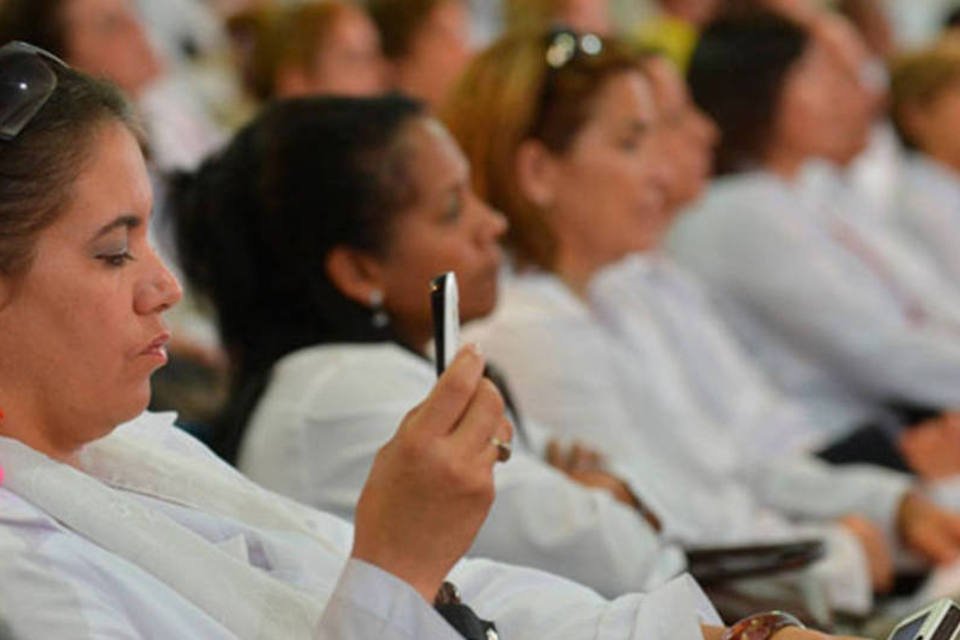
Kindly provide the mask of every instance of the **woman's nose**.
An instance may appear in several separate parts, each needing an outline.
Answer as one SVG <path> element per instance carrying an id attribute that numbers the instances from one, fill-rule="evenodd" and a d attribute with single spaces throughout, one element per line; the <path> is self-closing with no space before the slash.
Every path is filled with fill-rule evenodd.
<path id="1" fill-rule="evenodd" d="M 487 204 L 486 202 L 481 201 L 481 205 L 484 209 L 486 225 L 491 236 L 495 239 L 502 237 L 507 230 L 509 226 L 507 218 L 503 213 Z"/>
<path id="2" fill-rule="evenodd" d="M 183 294 L 181 286 L 177 279 L 159 257 L 151 250 L 152 265 L 140 285 L 135 298 L 136 311 L 141 314 L 160 313 L 172 307 L 181 299 Z"/>

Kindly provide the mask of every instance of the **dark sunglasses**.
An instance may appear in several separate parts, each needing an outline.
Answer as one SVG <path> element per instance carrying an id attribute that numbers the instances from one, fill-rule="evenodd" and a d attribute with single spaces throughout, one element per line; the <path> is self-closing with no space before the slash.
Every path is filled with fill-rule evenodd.
<path id="1" fill-rule="evenodd" d="M 57 75 L 50 63 L 66 68 L 66 64 L 56 56 L 44 50 L 24 42 L 12 41 L 0 47 L 0 141 L 12 141 L 27 125 L 47 101 L 57 87 Z"/>

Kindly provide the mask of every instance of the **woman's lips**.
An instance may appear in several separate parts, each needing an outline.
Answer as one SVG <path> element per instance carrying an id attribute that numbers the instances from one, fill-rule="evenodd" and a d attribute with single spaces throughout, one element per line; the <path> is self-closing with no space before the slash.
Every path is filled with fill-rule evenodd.
<path id="1" fill-rule="evenodd" d="M 172 335 L 168 332 L 164 332 L 155 338 L 141 351 L 140 355 L 157 358 L 165 364 L 167 360 L 167 353 L 166 346 Z"/>

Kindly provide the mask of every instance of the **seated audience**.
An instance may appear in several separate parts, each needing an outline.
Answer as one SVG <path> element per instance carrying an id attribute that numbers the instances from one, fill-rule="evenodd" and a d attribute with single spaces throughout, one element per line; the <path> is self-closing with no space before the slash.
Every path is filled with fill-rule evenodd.
<path id="1" fill-rule="evenodd" d="M 811 410 L 814 421 L 831 439 L 848 433 L 851 425 L 875 423 L 896 431 L 915 411 L 891 411 L 905 407 L 947 408 L 960 405 L 960 342 L 957 337 L 960 303 L 935 272 L 914 259 L 900 259 L 901 252 L 832 193 L 809 188 L 807 174 L 811 158 L 838 158 L 865 141 L 869 125 L 849 115 L 863 108 L 846 70 L 823 38 L 782 19 L 766 16 L 749 21 L 715 23 L 704 35 L 690 71 L 693 98 L 717 123 L 721 131 L 717 160 L 718 178 L 702 201 L 677 222 L 669 243 L 674 253 L 706 281 L 720 299 L 732 327 L 780 387 Z"/>
<path id="2" fill-rule="evenodd" d="M 379 29 L 382 46 L 388 63 L 387 83 L 390 88 L 423 101 L 434 110 L 438 107 L 472 55 L 470 39 L 470 10 L 465 0 L 366 0 L 367 9 Z"/>
<path id="3" fill-rule="evenodd" d="M 587 589 L 544 573 L 483 561 L 457 561 L 470 544 L 493 499 L 492 469 L 511 433 L 498 392 L 482 376 L 484 360 L 474 349 L 464 349 L 424 401 L 407 414 L 394 437 L 379 451 L 358 507 L 355 527 L 261 489 L 217 459 L 209 450 L 171 425 L 171 416 L 142 414 L 150 395 L 150 375 L 166 361 L 163 313 L 177 302 L 181 289 L 149 243 L 146 232 L 151 211 L 151 190 L 130 108 L 115 90 L 63 66 L 47 54 L 15 43 L 0 50 L 2 89 L 28 85 L 6 96 L 0 114 L 0 378 L 0 461 L 5 469 L 0 494 L 0 616 L 15 638 L 367 638 L 490 639 L 483 615 L 511 638 L 670 638 L 716 640 L 723 634 L 711 609 L 688 578 L 676 580 L 645 596 L 630 595 L 608 602 Z M 793 626 L 776 631 L 775 640 L 814 640 L 825 636 Z M 466 611 L 450 588 L 439 589 L 448 572 L 477 613 Z"/>
<path id="4" fill-rule="evenodd" d="M 927 48 L 903 55 L 892 64 L 892 109 L 900 138 L 913 151 L 905 164 L 900 201 L 900 223 L 925 249 L 945 275 L 955 283 L 960 283 L 960 166 L 960 138 L 957 134 L 958 112 L 956 106 L 960 100 L 960 41 L 949 37 Z"/>
<path id="5" fill-rule="evenodd" d="M 756 457 L 777 456 L 777 465 L 790 464 L 779 456 L 831 446 L 828 458 L 842 445 L 825 442 L 821 428 L 813 423 L 803 404 L 785 396 L 747 354 L 712 303 L 709 290 L 694 275 L 682 267 L 657 242 L 607 270 L 603 278 L 607 304 L 602 318 L 615 326 L 621 322 L 632 323 L 634 314 L 648 315 L 657 326 L 651 333 L 661 336 L 703 406 L 714 420 L 732 429 L 731 435 L 745 454 Z M 671 170 L 667 193 L 667 208 L 674 216 L 699 198 L 711 172 L 717 129 L 692 102 L 683 79 L 664 57 L 650 56 L 643 65 L 653 87 L 656 104 L 662 115 L 661 134 Z M 903 470 L 910 470 L 929 482 L 957 474 L 956 447 L 943 445 L 950 432 L 959 433 L 944 420 L 932 420 L 911 430 L 910 436 L 899 441 L 902 452 L 894 451 Z M 804 491 L 788 482 L 783 490 L 795 496 L 804 495 Z M 672 215 L 662 219 L 664 233 L 674 219 Z M 763 481 L 757 489 L 771 490 L 770 483 Z M 828 483 L 833 474 L 827 473 L 819 476 Z M 799 465 L 800 472 L 809 462 Z"/>
<path id="6" fill-rule="evenodd" d="M 231 19 L 232 30 L 246 54 L 241 56 L 244 77 L 248 92 L 261 103 L 271 99 L 316 94 L 331 94 L 359 96 L 380 94 L 385 90 L 384 65 L 376 26 L 362 9 L 348 0 L 323 0 L 294 5 L 262 8 L 239 14 Z"/>
<path id="7" fill-rule="evenodd" d="M 808 471 L 819 473 L 820 486 L 845 486 L 822 500 L 800 502 L 775 487 L 802 480 L 793 470 L 772 460 L 753 461 L 741 454 L 726 426 L 711 420 L 650 329 L 638 320 L 625 335 L 601 319 L 614 300 L 605 299 L 604 271 L 629 255 L 657 245 L 672 215 L 668 202 L 681 197 L 671 189 L 671 150 L 680 140 L 664 138 L 664 122 L 657 118 L 648 84 L 636 62 L 612 42 L 561 31 L 548 36 L 509 37 L 480 55 L 469 67 L 443 114 L 475 171 L 474 182 L 479 193 L 506 214 L 511 224 L 507 237 L 517 268 L 495 313 L 470 333 L 514 381 L 520 408 L 560 435 L 593 444 L 629 473 L 662 520 L 667 534 L 690 545 L 783 539 L 813 532 L 830 540 L 830 554 L 823 566 L 836 605 L 864 610 L 869 606 L 870 576 L 878 590 L 889 584 L 889 557 L 877 527 L 899 528 L 903 542 L 943 562 L 956 556 L 960 534 L 958 523 L 915 493 L 906 495 L 906 479 L 874 468 L 834 474 L 809 460 Z M 857 510 L 871 515 L 873 523 L 859 517 L 839 526 L 822 522 Z M 925 545 L 929 523 L 944 536 L 946 547 Z M 928 514 L 913 520 L 913 505 Z M 870 570 L 861 563 L 864 549 L 871 561 Z"/>
<path id="8" fill-rule="evenodd" d="M 436 275 L 453 269 L 460 285 L 460 318 L 468 320 L 488 314 L 495 302 L 504 219 L 477 199 L 469 186 L 468 166 L 447 132 L 417 104 L 402 96 L 375 100 L 316 100 L 280 104 L 255 122 L 224 154 L 207 162 L 196 177 L 183 177 L 178 190 L 181 245 L 187 271 L 215 302 L 224 340 L 236 362 L 231 411 L 217 436 L 217 449 L 256 482 L 304 503 L 351 518 L 377 450 L 391 438 L 402 415 L 433 386 L 436 370 L 424 354 L 433 330 L 427 284 Z M 681 553 L 658 538 L 653 517 L 648 523 L 633 491 L 583 454 L 561 467 L 595 491 L 580 485 L 540 460 L 545 446 L 530 424 L 523 429 L 510 462 L 496 473 L 497 500 L 470 553 L 553 571 L 613 596 L 658 584 L 684 567 Z"/>

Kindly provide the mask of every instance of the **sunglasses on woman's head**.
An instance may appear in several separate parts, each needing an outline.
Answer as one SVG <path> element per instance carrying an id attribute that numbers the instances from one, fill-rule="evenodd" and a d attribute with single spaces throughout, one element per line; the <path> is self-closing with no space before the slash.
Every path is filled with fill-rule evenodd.
<path id="1" fill-rule="evenodd" d="M 568 28 L 561 27 L 552 30 L 546 35 L 544 59 L 546 67 L 530 127 L 531 134 L 535 136 L 541 125 L 547 105 L 551 102 L 556 88 L 557 79 L 573 62 L 587 58 L 593 58 L 603 53 L 605 44 L 601 37 L 592 33 L 578 33 Z"/>
<path id="2" fill-rule="evenodd" d="M 27 125 L 47 101 L 57 87 L 57 76 L 50 64 L 51 62 L 64 67 L 68 67 L 62 60 L 42 49 L 20 41 L 12 41 L 0 47 L 0 141 L 12 141 Z"/>
<path id="3" fill-rule="evenodd" d="M 580 54 L 591 56 L 599 55 L 603 49 L 603 40 L 595 34 L 589 33 L 579 34 L 571 29 L 561 28 L 552 31 L 548 34 L 545 58 L 548 65 L 551 69 L 558 70 L 567 65 Z"/>

